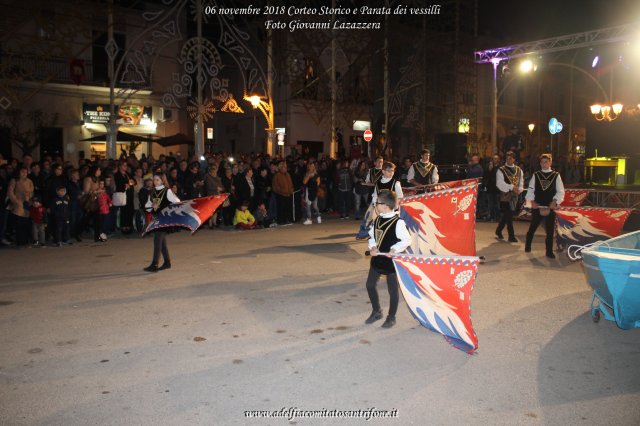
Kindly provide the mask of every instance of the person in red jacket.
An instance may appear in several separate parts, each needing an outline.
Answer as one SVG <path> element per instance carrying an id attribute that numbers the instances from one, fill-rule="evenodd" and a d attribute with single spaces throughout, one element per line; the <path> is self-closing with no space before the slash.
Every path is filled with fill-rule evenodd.
<path id="1" fill-rule="evenodd" d="M 32 229 L 33 247 L 44 247 L 45 243 L 45 230 L 47 225 L 46 210 L 38 197 L 33 197 L 30 209 L 30 216 L 32 224 Z"/>
<path id="2" fill-rule="evenodd" d="M 99 237 L 99 241 L 103 242 L 107 242 L 107 236 L 105 230 L 105 226 L 108 221 L 108 217 L 110 213 L 110 208 L 112 205 L 112 200 L 105 188 L 105 180 L 101 179 L 99 183 L 98 196 L 98 203 L 99 207 L 98 211 L 100 216 L 101 230 Z"/>

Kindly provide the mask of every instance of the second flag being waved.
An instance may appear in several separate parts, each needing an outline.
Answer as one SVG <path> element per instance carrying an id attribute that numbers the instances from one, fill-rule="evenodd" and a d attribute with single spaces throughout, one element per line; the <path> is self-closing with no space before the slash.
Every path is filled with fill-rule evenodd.
<path id="1" fill-rule="evenodd" d="M 417 196 L 402 198 L 399 202 L 400 216 L 406 223 L 408 229 L 412 236 L 412 243 L 408 250 L 411 254 L 454 256 L 475 256 L 475 221 L 478 184 L 474 183 L 470 185 L 422 194 Z"/>

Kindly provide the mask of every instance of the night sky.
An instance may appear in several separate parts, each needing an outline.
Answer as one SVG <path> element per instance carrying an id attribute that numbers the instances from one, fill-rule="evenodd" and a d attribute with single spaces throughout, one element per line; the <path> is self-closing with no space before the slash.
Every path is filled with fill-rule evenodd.
<path id="1" fill-rule="evenodd" d="M 479 14 L 478 22 L 480 34 L 491 35 L 513 42 L 523 42 L 586 31 L 616 26 L 640 21 L 640 0 L 539 0 L 533 1 L 511 0 L 478 0 Z"/>

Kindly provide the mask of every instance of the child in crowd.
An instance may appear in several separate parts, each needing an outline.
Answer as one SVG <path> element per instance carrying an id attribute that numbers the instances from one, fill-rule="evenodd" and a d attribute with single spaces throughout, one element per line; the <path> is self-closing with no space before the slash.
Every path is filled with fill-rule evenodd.
<path id="1" fill-rule="evenodd" d="M 264 201 L 258 202 L 258 204 L 254 213 L 254 216 L 258 225 L 265 228 L 269 227 L 273 227 L 277 226 L 275 222 L 268 212 Z"/>
<path id="2" fill-rule="evenodd" d="M 45 247 L 45 231 L 47 224 L 46 210 L 42 203 L 38 197 L 33 197 L 32 202 L 30 209 L 30 216 L 32 223 L 32 227 L 33 247 Z"/>
<path id="3" fill-rule="evenodd" d="M 69 234 L 69 223 L 71 215 L 70 197 L 67 195 L 66 186 L 58 186 L 56 189 L 56 196 L 51 204 L 50 211 L 55 226 L 54 233 L 55 242 L 60 246 L 64 244 L 68 244 Z"/>
<path id="4" fill-rule="evenodd" d="M 110 209 L 112 205 L 112 200 L 105 188 L 106 179 L 101 179 L 99 183 L 98 197 L 99 211 L 101 218 L 102 229 L 99 238 L 103 242 L 107 240 L 106 230 L 108 218 L 110 213 Z"/>
<path id="5" fill-rule="evenodd" d="M 371 315 L 365 320 L 365 324 L 370 324 L 382 318 L 383 314 L 380 304 L 376 285 L 381 275 L 386 275 L 387 284 L 390 298 L 389 314 L 381 327 L 386 328 L 394 327 L 396 321 L 395 316 L 397 311 L 399 299 L 399 287 L 396 272 L 392 260 L 389 255 L 403 252 L 411 243 L 411 238 L 404 221 L 400 219 L 396 211 L 397 197 L 394 192 L 382 189 L 377 195 L 375 207 L 379 215 L 375 219 L 369 233 L 370 238 L 368 244 L 371 256 L 370 268 L 366 284 L 367 291 L 373 308 Z"/>
<path id="6" fill-rule="evenodd" d="M 249 205 L 249 201 L 245 200 L 236 210 L 233 221 L 234 226 L 238 229 L 248 230 L 251 229 L 257 229 L 258 225 L 254 217 L 248 209 Z"/>

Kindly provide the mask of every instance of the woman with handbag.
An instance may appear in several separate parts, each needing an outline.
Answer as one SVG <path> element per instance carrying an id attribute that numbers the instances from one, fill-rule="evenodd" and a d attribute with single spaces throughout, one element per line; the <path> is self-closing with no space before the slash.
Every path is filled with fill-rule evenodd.
<path id="1" fill-rule="evenodd" d="M 166 207 L 172 204 L 180 202 L 180 199 L 175 195 L 171 189 L 165 187 L 166 178 L 163 172 L 155 172 L 153 178 L 153 188 L 145 205 L 145 209 L 155 216 L 161 212 Z M 169 252 L 167 247 L 166 238 L 167 233 L 175 232 L 172 228 L 158 228 L 153 231 L 154 235 L 154 245 L 152 263 L 147 267 L 143 269 L 148 272 L 156 272 L 171 268 L 171 264 Z M 158 266 L 161 253 L 164 260 L 162 265 Z"/>
<path id="2" fill-rule="evenodd" d="M 135 186 L 135 182 L 129 174 L 126 161 L 121 161 L 118 166 L 118 169 L 114 175 L 115 191 L 113 195 L 113 205 L 120 210 L 120 228 L 123 234 L 130 234 L 133 226 L 134 200 L 134 194 L 133 187 Z"/>
<path id="3" fill-rule="evenodd" d="M 101 232 L 101 218 L 99 210 L 98 193 L 99 195 L 99 182 L 101 174 L 101 168 L 97 166 L 93 166 L 89 171 L 83 182 L 83 191 L 80 199 L 81 201 L 81 205 L 85 212 L 83 220 L 82 229 L 85 230 L 91 220 L 93 222 L 94 234 L 94 241 L 99 242 L 105 242 L 107 239 L 105 234 Z"/>
<path id="4" fill-rule="evenodd" d="M 303 179 L 305 208 L 305 214 L 306 220 L 302 223 L 305 225 L 311 225 L 313 217 L 316 217 L 319 225 L 321 222 L 321 217 L 318 206 L 318 192 L 320 185 L 320 178 L 316 170 L 316 165 L 314 162 L 310 162 L 307 167 L 307 171 Z"/>

